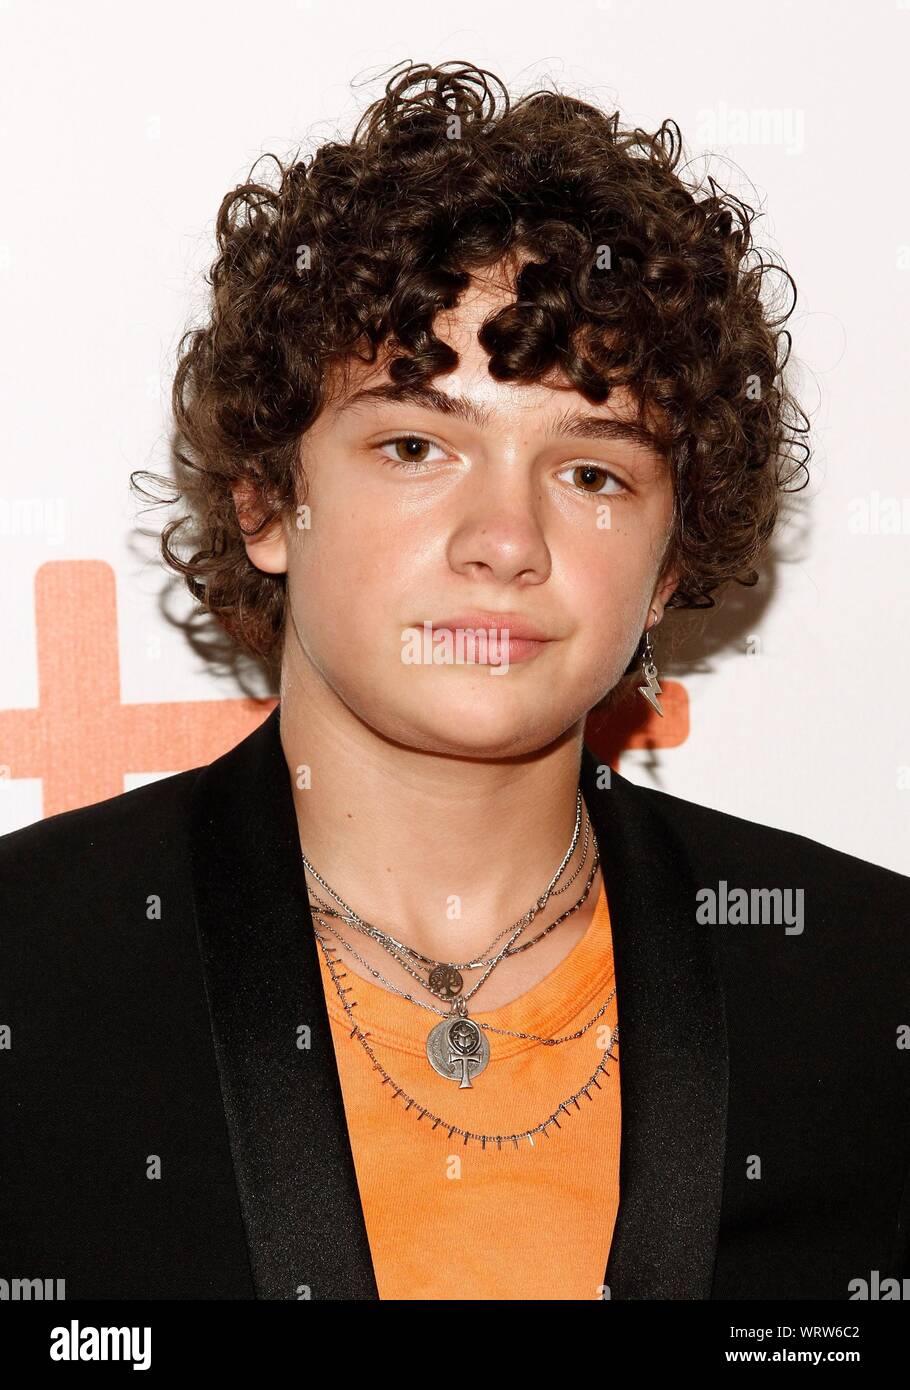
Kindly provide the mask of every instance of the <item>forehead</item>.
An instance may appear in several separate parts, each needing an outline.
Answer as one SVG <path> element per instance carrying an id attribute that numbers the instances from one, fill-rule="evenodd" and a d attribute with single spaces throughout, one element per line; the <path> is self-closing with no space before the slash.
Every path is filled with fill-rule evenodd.
<path id="1" fill-rule="evenodd" d="M 353 354 L 331 368 L 326 381 L 325 413 L 328 418 L 353 417 L 378 406 L 398 402 L 458 414 L 480 428 L 494 424 L 497 419 L 531 414 L 554 421 L 570 415 L 598 416 L 641 426 L 643 445 L 662 448 L 665 421 L 655 408 L 642 412 L 637 394 L 627 386 L 614 386 L 606 403 L 594 404 L 556 370 L 533 382 L 501 381 L 489 373 L 489 355 L 477 338 L 485 320 L 515 299 L 513 272 L 500 266 L 492 270 L 473 273 L 472 281 L 453 308 L 440 311 L 433 322 L 434 333 L 459 355 L 455 369 L 435 375 L 427 386 L 414 389 L 395 387 L 388 369 L 396 348 L 387 340 L 380 348 L 376 363 L 366 363 Z"/>

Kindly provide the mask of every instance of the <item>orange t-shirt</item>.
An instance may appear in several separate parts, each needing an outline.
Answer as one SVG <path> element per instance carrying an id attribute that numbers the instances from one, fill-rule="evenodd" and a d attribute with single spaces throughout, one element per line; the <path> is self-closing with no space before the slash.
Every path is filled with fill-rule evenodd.
<path id="1" fill-rule="evenodd" d="M 415 1103 L 411 1108 L 377 1072 L 344 1011 L 321 947 L 317 945 L 356 1172 L 380 1298 L 384 1300 L 600 1300 L 618 1205 L 620 1134 L 619 1039 L 604 1059 L 617 1018 L 615 995 L 600 1018 L 579 1038 L 552 1047 L 484 1030 L 490 1046 L 490 1060 L 468 1089 L 435 1073 L 425 1055 L 426 1034 L 442 1018 L 347 970 L 348 951 L 318 924 L 357 1020 L 382 1067 Z M 468 1010 L 472 1017 L 498 1027 L 552 1037 L 576 1031 L 596 1013 L 614 987 L 612 936 L 604 889 L 586 933 L 549 975 L 520 997 L 491 1012 Z M 597 1082 L 542 1133 L 499 1146 L 447 1133 L 452 1124 L 477 1134 L 510 1134 L 540 1125 L 567 1098 L 584 1087 L 603 1059 Z M 432 999 L 390 959 L 382 974 L 421 999 Z M 466 972 L 467 988 L 480 975 Z M 433 1128 L 432 1114 L 446 1123 Z"/>

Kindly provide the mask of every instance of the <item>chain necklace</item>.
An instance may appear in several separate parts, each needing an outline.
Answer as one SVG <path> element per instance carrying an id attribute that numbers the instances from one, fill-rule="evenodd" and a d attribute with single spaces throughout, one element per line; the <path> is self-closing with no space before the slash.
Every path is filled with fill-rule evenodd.
<path id="1" fill-rule="evenodd" d="M 369 935 L 380 944 L 391 950 L 396 948 L 412 958 L 432 967 L 447 965 L 449 969 L 459 971 L 478 968 L 491 962 L 485 958 L 463 963 L 441 962 L 420 953 L 417 949 L 395 939 L 371 924 L 363 925 L 352 919 L 348 912 L 343 912 L 332 908 L 312 890 L 312 894 L 323 912 L 344 921 L 357 930 Z M 518 946 L 510 946 L 505 954 L 514 955 L 526 950 L 537 943 L 581 904 L 586 898 L 600 861 L 598 852 L 595 847 L 595 867 L 583 894 L 570 911 L 562 915 L 530 941 Z M 578 875 L 587 860 L 590 821 L 588 817 L 585 832 L 585 843 L 580 863 L 564 886 L 554 891 L 550 896 L 557 896 L 565 892 Z M 486 949 L 490 950 L 511 928 L 507 927 L 495 937 Z"/>
<path id="2" fill-rule="evenodd" d="M 432 985 L 416 973 L 400 955 L 402 951 L 408 956 L 434 968 L 446 965 L 451 969 L 460 972 L 470 969 L 478 969 L 492 962 L 484 958 L 464 963 L 452 964 L 437 961 L 402 943 L 370 924 L 362 924 L 352 920 L 347 914 L 331 907 L 313 890 L 311 897 L 322 914 L 344 921 L 355 930 L 371 938 L 390 953 L 393 957 L 414 979 L 432 989 Z M 593 865 L 581 895 L 572 907 L 562 914 L 529 941 L 521 945 L 513 945 L 506 950 L 505 956 L 517 955 L 537 944 L 557 926 L 576 912 L 587 899 L 600 863 L 599 855 L 595 854 Z M 438 989 L 432 991 L 442 998 L 449 997 Z M 429 981 L 433 980 L 432 969 Z"/>
<path id="3" fill-rule="evenodd" d="M 549 1137 L 548 1128 L 552 1124 L 561 1129 L 558 1117 L 561 1112 L 571 1117 L 570 1105 L 574 1104 L 577 1110 L 581 1109 L 578 1099 L 582 1094 L 591 1102 L 591 1086 L 601 1089 L 598 1076 L 606 1073 L 606 1061 L 616 1059 L 610 1056 L 619 1035 L 618 1023 L 612 1030 L 609 1043 L 589 1080 L 577 1091 L 563 1100 L 545 1121 L 529 1129 L 505 1135 L 476 1133 L 447 1122 L 426 1107 L 422 1107 L 395 1082 L 377 1059 L 367 1040 L 369 1034 L 361 1029 L 354 1018 L 353 1009 L 356 1005 L 348 1002 L 345 995 L 349 992 L 342 987 L 327 945 L 318 932 L 317 937 L 342 1004 L 352 1023 L 351 1036 L 357 1038 L 370 1058 L 373 1065 L 383 1078 L 383 1085 L 390 1084 L 394 1087 L 393 1100 L 402 1094 L 406 1101 L 406 1112 L 416 1105 L 418 1122 L 426 1115 L 433 1121 L 432 1130 L 441 1124 L 447 1129 L 449 1138 L 456 1133 L 462 1136 L 465 1147 L 472 1139 L 481 1143 L 484 1152 L 488 1143 L 496 1142 L 498 1152 L 504 1143 L 512 1142 L 518 1148 L 520 1139 L 527 1139 L 533 1148 L 535 1134 L 542 1133 Z M 604 1010 L 615 994 L 615 988 L 604 1005 Z"/>
<path id="4" fill-rule="evenodd" d="M 315 913 L 315 920 L 320 922 L 373 977 L 384 985 L 392 992 L 410 1002 L 429 1011 L 444 1015 L 445 1011 L 430 1003 L 417 999 L 385 978 L 378 969 L 370 965 L 356 949 L 342 937 L 340 933 L 322 918 L 321 914 Z M 581 1028 L 574 1033 L 562 1037 L 550 1038 L 518 1031 L 506 1029 L 481 1021 L 479 1026 L 493 1032 L 538 1042 L 547 1045 L 555 1045 L 574 1040 L 583 1035 L 603 1013 L 615 994 L 615 989 L 595 1015 Z M 324 938 L 316 931 L 317 940 L 324 944 Z"/>
<path id="5" fill-rule="evenodd" d="M 302 860 L 307 870 L 331 895 L 344 910 L 340 913 L 324 904 L 324 909 L 383 945 L 387 944 L 400 952 L 431 966 L 453 972 L 452 978 L 427 982 L 430 989 L 440 997 L 447 999 L 460 992 L 464 981 L 454 977 L 462 970 L 479 967 L 493 962 L 483 959 L 459 964 L 439 961 L 423 955 L 414 948 L 359 917 L 313 868 L 303 853 Z M 553 888 L 570 860 L 577 842 L 582 806 L 582 795 L 578 790 L 576 823 L 571 845 L 545 893 L 525 916 L 499 933 L 489 944 L 484 955 L 503 937 L 519 925 L 528 925 L 542 908 L 550 896 L 556 896 Z M 590 822 L 588 817 L 585 838 L 585 847 L 582 866 L 587 856 L 587 845 Z M 534 942 L 515 948 L 508 946 L 506 954 L 515 954 Z M 579 873 L 577 868 L 570 879 L 557 893 L 563 893 Z"/>
<path id="6" fill-rule="evenodd" d="M 585 806 L 585 826 L 584 839 L 580 861 L 576 868 L 563 886 L 553 890 L 551 896 L 558 896 L 566 892 L 584 867 L 587 860 L 589 846 L 591 825 L 590 819 Z M 505 932 L 496 937 L 491 945 L 498 941 Z"/>
<path id="7" fill-rule="evenodd" d="M 582 812 L 582 792 L 579 786 L 577 793 L 575 825 L 570 846 L 544 892 L 537 901 L 517 922 L 507 944 L 492 960 L 477 982 L 466 994 L 462 994 L 463 980 L 459 970 L 445 963 L 438 963 L 430 973 L 426 987 L 440 998 L 452 1000 L 449 1015 L 433 1027 L 426 1039 L 426 1052 L 429 1063 L 440 1076 L 458 1081 L 460 1089 L 471 1088 L 471 1067 L 476 1078 L 489 1063 L 490 1049 L 486 1035 L 468 1014 L 467 1002 L 482 986 L 503 959 L 520 934 L 546 905 L 553 888 L 569 862 L 578 842 Z M 379 930 L 363 920 L 325 881 L 302 854 L 304 866 L 345 911 L 351 920 L 371 935 Z M 394 942 L 401 951 L 404 945 L 382 932 L 383 939 Z"/>

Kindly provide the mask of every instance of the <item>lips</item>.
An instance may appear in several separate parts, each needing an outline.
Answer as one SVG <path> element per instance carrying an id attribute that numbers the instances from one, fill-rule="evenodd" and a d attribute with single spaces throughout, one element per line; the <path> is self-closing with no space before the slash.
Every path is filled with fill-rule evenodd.
<path id="1" fill-rule="evenodd" d="M 509 641 L 520 641 L 545 642 L 553 640 L 542 628 L 523 615 L 512 612 L 477 611 L 431 622 L 433 630 L 448 630 L 453 631 L 457 629 L 492 630 L 497 634 L 507 629 Z"/>

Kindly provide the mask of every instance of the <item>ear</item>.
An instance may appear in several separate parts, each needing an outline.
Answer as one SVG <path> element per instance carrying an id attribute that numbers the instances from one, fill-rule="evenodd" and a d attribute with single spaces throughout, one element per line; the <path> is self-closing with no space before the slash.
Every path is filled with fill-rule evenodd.
<path id="1" fill-rule="evenodd" d="M 276 518 L 261 531 L 245 536 L 245 547 L 248 557 L 253 565 L 264 572 L 278 574 L 286 572 L 288 567 L 286 539 L 281 518 Z M 247 477 L 231 484 L 236 514 L 242 528 L 249 533 L 257 524 L 261 515 L 261 505 L 253 481 Z"/>
<path id="2" fill-rule="evenodd" d="M 663 611 L 668 601 L 673 594 L 677 586 L 679 577 L 678 571 L 674 568 L 663 577 L 654 591 L 652 598 L 652 605 L 657 611 L 659 620 L 663 615 Z"/>

